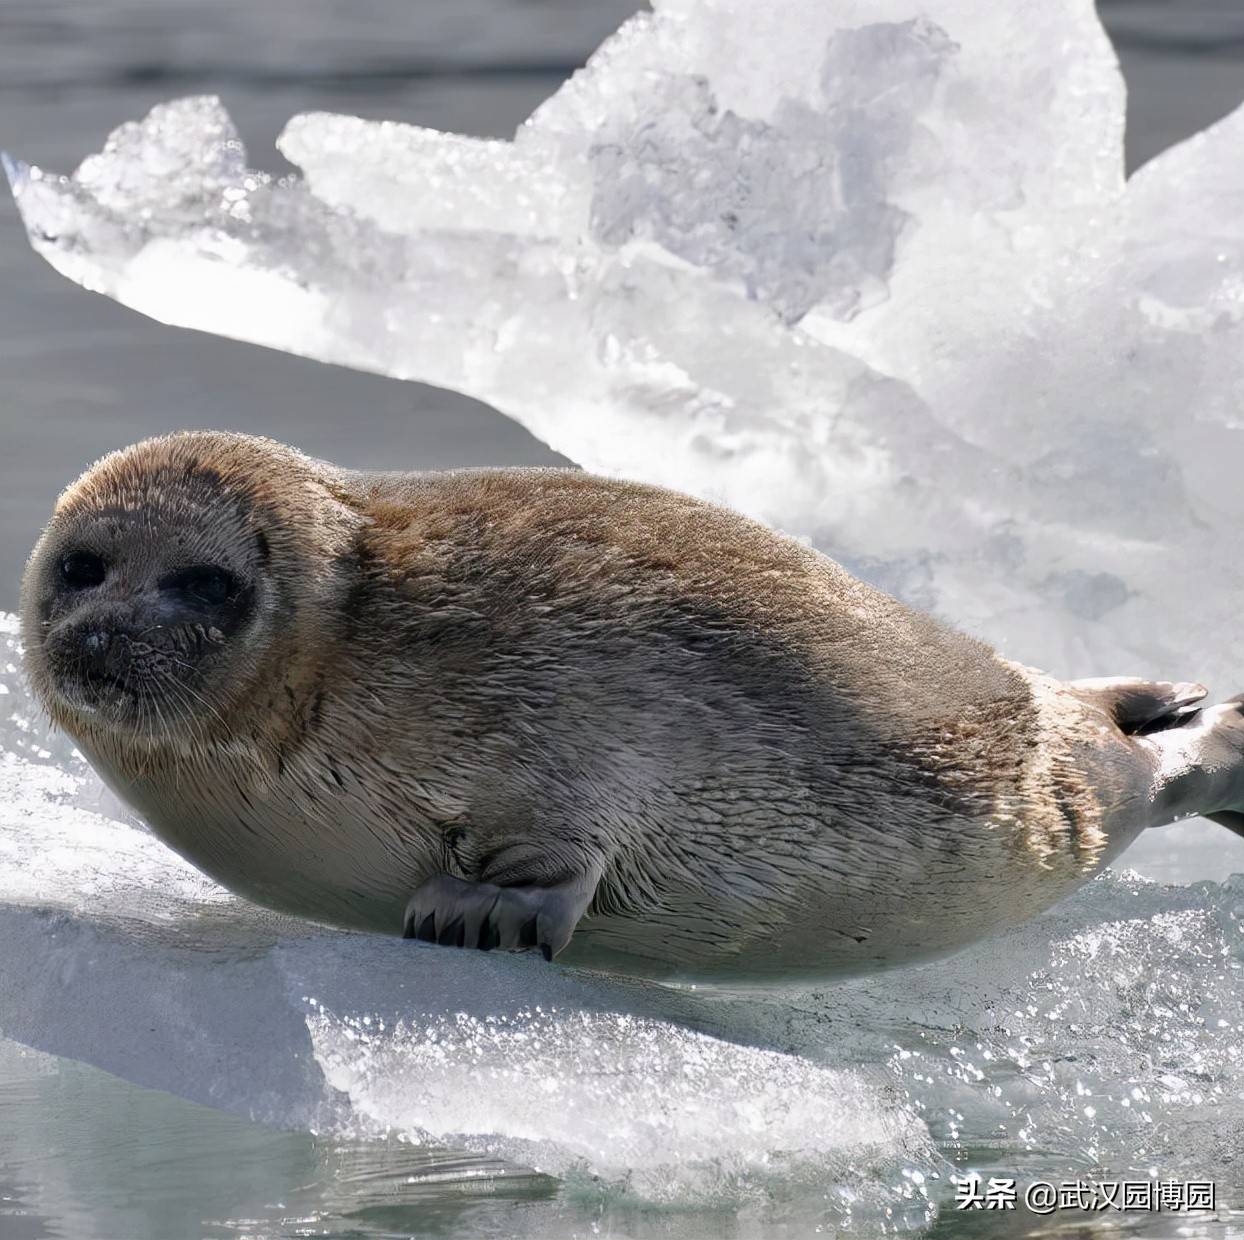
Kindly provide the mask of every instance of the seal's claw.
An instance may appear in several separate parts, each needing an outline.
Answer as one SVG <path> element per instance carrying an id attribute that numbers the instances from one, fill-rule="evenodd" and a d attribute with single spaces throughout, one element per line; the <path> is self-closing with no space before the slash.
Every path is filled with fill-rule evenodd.
<path id="1" fill-rule="evenodd" d="M 403 936 L 446 946 L 469 947 L 487 951 L 497 948 L 515 950 L 538 948 L 546 960 L 550 960 L 567 945 L 591 897 L 594 884 L 566 883 L 549 886 L 520 885 L 508 886 L 463 880 L 446 874 L 436 875 L 422 882 L 406 906 Z"/>

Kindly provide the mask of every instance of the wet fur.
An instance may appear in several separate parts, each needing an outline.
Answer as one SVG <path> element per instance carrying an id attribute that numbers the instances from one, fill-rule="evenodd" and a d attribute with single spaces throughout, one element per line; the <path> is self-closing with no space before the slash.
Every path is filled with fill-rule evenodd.
<path id="1" fill-rule="evenodd" d="M 566 470 L 483 470 L 403 475 L 344 472 L 269 441 L 205 432 L 150 441 L 105 459 L 66 492 L 28 570 L 22 613 L 30 676 L 39 695 L 103 774 L 172 846 L 231 888 L 266 905 L 330 923 L 400 933 L 403 905 L 419 882 L 436 872 L 492 882 L 550 882 L 597 867 L 603 878 L 564 958 L 645 973 L 764 977 L 847 972 L 943 953 L 1028 916 L 1077 887 L 1146 826 L 1152 763 L 1096 699 L 1012 663 L 859 582 L 823 556 L 737 514 L 679 494 Z M 197 527 L 247 558 L 260 583 L 254 623 L 227 640 L 229 660 L 214 707 L 143 735 L 121 732 L 64 706 L 40 646 L 55 627 L 40 574 L 87 513 L 116 512 L 116 539 L 137 516 L 161 537 Z"/>

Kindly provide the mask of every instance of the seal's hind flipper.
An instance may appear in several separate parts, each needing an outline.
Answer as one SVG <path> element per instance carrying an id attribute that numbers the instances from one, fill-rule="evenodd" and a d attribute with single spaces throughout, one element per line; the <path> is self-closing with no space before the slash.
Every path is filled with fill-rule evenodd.
<path id="1" fill-rule="evenodd" d="M 566 946 L 595 893 L 595 881 L 569 881 L 545 886 L 523 885 L 504 886 L 485 882 L 473 882 L 438 873 L 420 884 L 406 907 L 402 936 L 449 946 L 507 950 L 538 948 L 548 961 Z"/>
<path id="2" fill-rule="evenodd" d="M 1221 812 L 1206 814 L 1207 818 L 1218 825 L 1224 826 L 1240 836 L 1244 836 L 1244 813 L 1233 811 L 1223 811 Z"/>
<path id="3" fill-rule="evenodd" d="M 1152 826 L 1196 815 L 1205 817 L 1244 835 L 1244 694 L 1222 703 L 1196 711 L 1179 726 L 1142 731 L 1133 742 L 1138 751 L 1148 755 L 1154 772 L 1149 800 Z"/>
<path id="4" fill-rule="evenodd" d="M 1208 689 L 1197 683 L 1154 682 L 1136 678 L 1100 678 L 1071 681 L 1068 685 L 1079 698 L 1109 713 L 1122 733 L 1129 735 L 1141 734 L 1181 725 L 1197 713 L 1200 703 L 1207 695 Z"/>

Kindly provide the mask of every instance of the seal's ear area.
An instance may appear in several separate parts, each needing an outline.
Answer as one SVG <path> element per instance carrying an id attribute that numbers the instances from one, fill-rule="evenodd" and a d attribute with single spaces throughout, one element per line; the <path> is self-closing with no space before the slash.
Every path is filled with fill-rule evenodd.
<path id="1" fill-rule="evenodd" d="M 1178 726 L 1186 722 L 1197 713 L 1199 703 L 1207 696 L 1208 690 L 1201 684 L 1145 681 L 1137 678 L 1100 678 L 1071 681 L 1069 687 L 1082 700 L 1108 713 L 1122 732 L 1128 735 L 1143 734 Z"/>

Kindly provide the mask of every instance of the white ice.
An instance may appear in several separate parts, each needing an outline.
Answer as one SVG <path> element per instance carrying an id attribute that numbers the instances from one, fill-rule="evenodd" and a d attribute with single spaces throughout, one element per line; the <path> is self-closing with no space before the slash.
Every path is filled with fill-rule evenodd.
<path id="1" fill-rule="evenodd" d="M 531 117 L 508 144 L 318 113 L 291 119 L 279 145 L 304 175 L 283 181 L 252 170 L 225 111 L 215 99 L 182 99 L 122 128 L 70 178 L 11 163 L 10 176 L 33 245 L 66 276 L 157 318 L 351 366 L 451 387 L 488 401 L 580 464 L 715 497 L 810 540 L 866 577 L 1060 676 L 1127 674 L 1206 679 L 1220 695 L 1241 690 L 1241 398 L 1244 394 L 1244 110 L 1123 179 L 1121 77 L 1090 0 L 1014 5 L 976 0 L 655 0 Z M 371 1007 L 394 1014 L 387 983 L 416 976 L 430 986 L 414 1027 L 457 994 L 557 993 L 579 1011 L 598 984 L 528 972 L 525 962 L 452 963 L 375 941 L 274 930 L 272 944 L 251 945 L 252 915 L 199 890 L 142 835 L 132 838 L 138 883 L 120 889 L 142 926 L 158 913 L 148 889 L 187 894 L 195 929 L 219 914 L 230 966 L 287 996 L 281 1046 L 250 1083 L 256 1096 L 312 1098 L 290 1082 L 302 1071 L 365 1110 L 384 1092 L 383 1121 L 422 1127 L 435 1106 L 419 1081 L 372 1087 L 406 1062 L 356 1023 Z M 258 1004 L 229 1036 L 210 1002 L 209 960 L 162 934 L 103 944 L 113 925 L 85 898 L 65 912 L 66 892 L 95 872 L 73 841 L 121 828 L 54 811 L 56 774 L 32 774 L 51 741 L 27 738 L 6 770 L 5 848 L 18 851 L 2 909 L 31 955 L 31 985 L 97 957 L 108 985 L 133 968 L 139 1010 L 153 1010 L 156 979 L 171 975 L 210 1029 L 205 1047 L 257 1036 Z M 1239 1031 L 1240 979 L 1199 951 L 1239 951 L 1224 918 L 1238 896 L 1129 887 L 1112 878 L 1056 917 L 1087 909 L 1115 980 L 1180 991 L 1184 1003 L 1217 985 L 1227 1027 Z M 1075 973 L 1080 930 L 1066 932 L 1064 957 L 1039 950 L 1060 920 L 955 967 L 1011 961 L 1018 1024 L 1037 1027 L 1050 1011 L 1023 967 Z M 1096 979 L 1087 964 L 1080 980 L 1107 996 L 1092 1048 L 1112 1047 L 1111 1083 L 1135 1050 L 1125 982 Z M 863 1128 L 826 1111 L 824 1131 L 889 1150 L 880 1162 L 920 1145 L 879 1130 L 884 1104 L 851 1102 Z M 1176 1031 L 1227 1097 L 1240 1072 L 1198 1025 Z M 655 1185 L 680 1130 L 669 1118 L 670 1145 L 641 1134 Z M 463 1034 L 481 1055 L 509 1053 L 502 1032 Z M 47 819 L 46 837 L 67 850 L 60 870 L 30 845 Z M 63 948 L 51 957 L 31 908 L 45 905 Z M 176 1048 L 163 1044 L 125 1070 L 144 1080 Z M 1184 1095 L 1152 1078 L 1135 1085 L 1170 1110 Z M 582 1153 L 582 1134 L 519 1134 Z M 809 1067 L 788 1064 L 813 1094 L 829 1059 Z M 352 964 L 366 953 L 374 980 L 351 992 Z M 1121 1151 L 1144 1146 L 1117 1106 Z M 78 1020 L 80 1054 L 90 1019 L 113 1020 L 103 1002 Z M 593 1011 L 634 1013 L 609 988 Z M 1130 922 L 1136 901 L 1176 922 Z M 702 1044 L 666 1040 L 670 1064 Z M 646 1116 L 653 1102 L 638 1083 L 627 1099 Z M 1075 1108 L 1059 1080 L 1044 1099 Z M 950 965 L 922 976 L 962 986 Z M 738 1010 L 717 1030 L 741 1041 Z"/>

